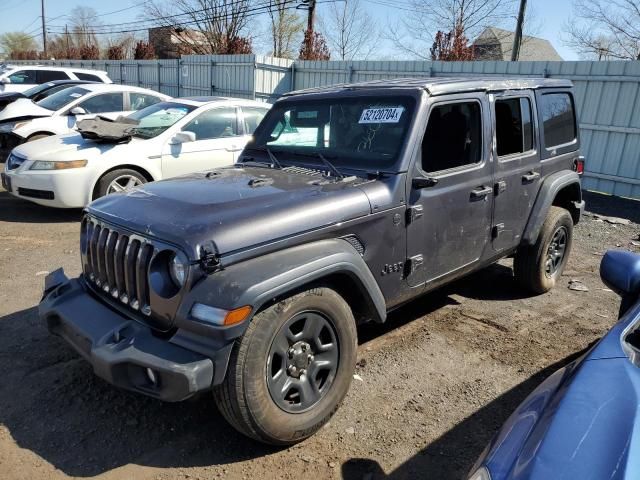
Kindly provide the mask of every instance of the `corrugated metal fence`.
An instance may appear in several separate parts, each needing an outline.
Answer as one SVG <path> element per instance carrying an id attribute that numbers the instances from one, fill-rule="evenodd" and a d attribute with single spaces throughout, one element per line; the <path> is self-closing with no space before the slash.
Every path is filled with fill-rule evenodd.
<path id="1" fill-rule="evenodd" d="M 59 65 L 106 70 L 115 82 L 148 87 L 173 96 L 218 95 L 258 99 L 271 102 L 287 91 L 333 84 L 399 77 L 464 76 L 539 76 L 570 79 L 575 83 L 583 147 L 587 160 L 587 170 L 584 183 L 585 188 L 621 196 L 640 198 L 640 62 L 438 62 L 416 61 L 296 61 L 253 55 L 193 55 L 176 60 L 112 61 L 71 61 L 39 62 Z"/>

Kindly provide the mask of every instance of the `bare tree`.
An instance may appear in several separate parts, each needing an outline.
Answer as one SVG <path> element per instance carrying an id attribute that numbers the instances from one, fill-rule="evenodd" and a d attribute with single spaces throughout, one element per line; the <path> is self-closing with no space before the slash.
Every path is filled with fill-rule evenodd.
<path id="1" fill-rule="evenodd" d="M 296 11 L 291 9 L 291 0 L 269 0 L 268 13 L 270 20 L 270 31 L 272 50 L 271 54 L 276 57 L 287 58 L 294 58 L 296 54 L 295 50 L 300 41 L 305 28 L 305 22 Z"/>
<path id="2" fill-rule="evenodd" d="M 569 39 L 565 42 L 586 57 L 601 59 L 617 59 L 640 60 L 640 0 L 574 0 L 574 17 L 579 21 L 566 24 Z"/>
<path id="3" fill-rule="evenodd" d="M 14 59 L 25 52 L 35 52 L 37 49 L 37 45 L 33 37 L 23 32 L 8 32 L 0 35 L 0 47 L 5 55 Z"/>
<path id="4" fill-rule="evenodd" d="M 516 12 L 514 0 L 408 0 L 405 9 L 408 13 L 396 24 L 390 27 L 388 37 L 398 49 L 411 54 L 419 58 L 431 59 L 430 47 L 432 47 L 436 32 L 458 32 L 468 38 L 476 38 L 478 34 L 488 26 L 500 26 L 507 20 L 514 18 Z"/>
<path id="5" fill-rule="evenodd" d="M 94 32 L 97 27 L 101 26 L 97 12 L 92 7 L 78 6 L 71 10 L 70 16 L 71 28 L 70 34 L 71 36 L 71 42 L 75 47 L 80 48 L 88 46 L 98 46 L 98 39 Z"/>
<path id="6" fill-rule="evenodd" d="M 332 3 L 324 20 L 326 36 L 330 47 L 340 60 L 351 60 L 355 58 L 361 58 L 365 59 L 376 49 L 379 34 L 376 24 L 359 0 L 343 0 L 345 1 Z"/>
<path id="7" fill-rule="evenodd" d="M 249 20 L 250 0 L 176 0 L 170 1 L 152 0 L 147 3 L 146 18 L 155 19 L 160 26 L 170 28 L 173 34 L 182 45 L 181 50 L 185 50 L 195 54 L 213 54 L 234 53 L 239 48 L 244 52 L 251 43 L 250 39 L 245 37 Z"/>

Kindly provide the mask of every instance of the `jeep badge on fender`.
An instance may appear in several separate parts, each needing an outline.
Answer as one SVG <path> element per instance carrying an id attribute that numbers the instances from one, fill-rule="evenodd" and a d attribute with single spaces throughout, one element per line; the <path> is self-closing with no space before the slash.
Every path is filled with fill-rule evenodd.
<path id="1" fill-rule="evenodd" d="M 579 176 L 573 167 L 581 157 L 572 83 L 557 79 L 461 79 L 429 78 L 390 80 L 306 90 L 283 95 L 267 113 L 234 166 L 142 185 L 129 192 L 115 193 L 96 200 L 86 208 L 80 235 L 82 275 L 69 280 L 60 269 L 47 277 L 39 314 L 53 334 L 61 336 L 89 362 L 97 375 L 116 386 L 168 401 L 179 401 L 210 390 L 221 412 L 233 427 L 258 441 L 285 446 L 307 438 L 328 422 L 349 390 L 356 362 L 358 321 L 386 322 L 388 312 L 418 296 L 509 256 L 514 256 L 515 281 L 535 295 L 549 291 L 560 278 L 571 249 L 573 228 L 584 210 Z"/>

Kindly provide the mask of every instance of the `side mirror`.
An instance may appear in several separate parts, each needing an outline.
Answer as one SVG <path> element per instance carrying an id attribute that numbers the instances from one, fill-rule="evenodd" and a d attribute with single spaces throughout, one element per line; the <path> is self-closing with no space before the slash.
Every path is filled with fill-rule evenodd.
<path id="1" fill-rule="evenodd" d="M 414 177 L 412 180 L 412 188 L 417 189 L 428 188 L 434 186 L 438 183 L 438 179 L 433 177 Z"/>
<path id="2" fill-rule="evenodd" d="M 77 106 L 70 110 L 70 114 L 75 116 L 79 115 L 83 115 L 87 114 L 86 110 L 83 107 Z"/>
<path id="3" fill-rule="evenodd" d="M 7 84 L 11 83 L 9 78 L 4 78 L 0 79 L 0 84 Z"/>
<path id="4" fill-rule="evenodd" d="M 606 252 L 600 264 L 600 276 L 604 283 L 612 290 L 622 297 L 622 303 L 620 312 L 620 316 L 637 301 L 640 296 L 640 255 L 625 251 L 611 250 Z"/>
<path id="5" fill-rule="evenodd" d="M 171 139 L 170 144 L 174 145 L 196 141 L 196 133 L 189 131 L 182 131 L 176 133 Z"/>

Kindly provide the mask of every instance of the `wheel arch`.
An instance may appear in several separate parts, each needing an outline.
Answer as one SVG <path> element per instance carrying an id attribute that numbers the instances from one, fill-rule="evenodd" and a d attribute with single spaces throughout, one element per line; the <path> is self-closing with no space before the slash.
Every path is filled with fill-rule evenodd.
<path id="1" fill-rule="evenodd" d="M 348 242 L 342 239 L 329 239 L 296 246 L 231 265 L 209 275 L 195 285 L 189 295 L 191 302 L 182 302 L 189 307 L 193 302 L 204 303 L 214 307 L 230 310 L 248 305 L 253 308 L 253 314 L 266 308 L 295 293 L 321 285 L 334 289 L 345 299 L 352 309 L 356 319 L 361 321 L 369 319 L 379 322 L 386 321 L 386 301 L 379 286 L 364 260 Z M 188 318 L 188 311 L 181 314 Z"/>
<path id="2" fill-rule="evenodd" d="M 48 131 L 36 131 L 27 136 L 26 139 L 27 142 L 32 140 L 34 136 L 52 136 L 56 135 L 55 133 Z"/>
<path id="3" fill-rule="evenodd" d="M 141 174 L 149 183 L 155 180 L 151 173 L 146 169 L 138 165 L 128 164 L 124 164 L 111 167 L 100 174 L 95 180 L 91 189 L 91 196 L 90 201 L 96 199 L 96 197 L 99 181 L 106 175 L 112 172 L 117 170 L 128 169 L 133 170 Z"/>
<path id="4" fill-rule="evenodd" d="M 557 206 L 567 209 L 571 215 L 575 225 L 579 222 L 584 205 L 579 174 L 572 171 L 560 171 L 551 175 L 544 180 L 537 197 L 534 203 L 526 226 L 522 238 L 522 243 L 526 245 L 533 245 L 536 241 L 550 207 Z"/>

